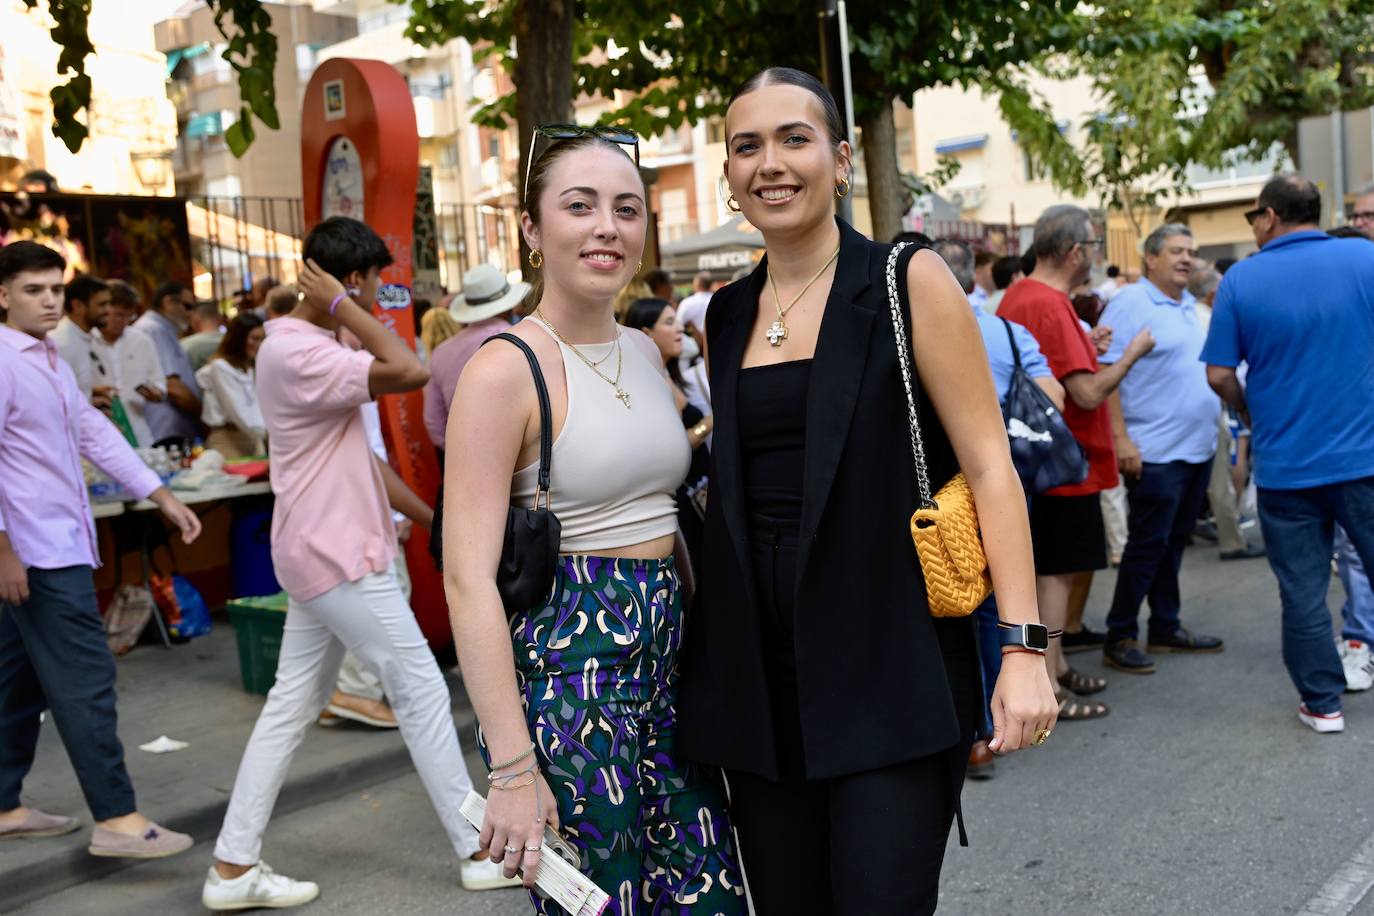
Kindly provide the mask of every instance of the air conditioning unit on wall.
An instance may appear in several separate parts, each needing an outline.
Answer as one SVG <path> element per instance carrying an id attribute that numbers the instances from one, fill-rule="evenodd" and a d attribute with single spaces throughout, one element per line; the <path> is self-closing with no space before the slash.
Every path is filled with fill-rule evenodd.
<path id="1" fill-rule="evenodd" d="M 969 185 L 964 187 L 948 189 L 945 196 L 952 205 L 962 211 L 976 209 L 982 206 L 986 197 L 986 187 L 982 185 Z"/>

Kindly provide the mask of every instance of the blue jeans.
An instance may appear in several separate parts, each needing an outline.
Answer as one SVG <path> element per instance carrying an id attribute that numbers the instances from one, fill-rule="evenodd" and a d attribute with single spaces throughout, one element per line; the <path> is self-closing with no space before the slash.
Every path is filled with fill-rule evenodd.
<path id="1" fill-rule="evenodd" d="M 1258 489 L 1258 508 L 1269 562 L 1279 583 L 1283 620 L 1283 658 L 1292 680 L 1310 711 L 1321 713 L 1339 712 L 1346 681 L 1333 637 L 1331 613 L 1327 603 L 1335 524 L 1342 526 L 1366 568 L 1374 567 L 1374 476 L 1301 490 Z"/>
<path id="2" fill-rule="evenodd" d="M 1366 569 L 1352 543 L 1344 530 L 1338 526 L 1335 532 L 1335 548 L 1339 575 L 1346 593 L 1346 599 L 1341 610 L 1343 621 L 1342 638 L 1358 640 L 1374 647 L 1374 594 Z"/>
<path id="3" fill-rule="evenodd" d="M 1148 597 L 1150 607 L 1149 636 L 1166 639 L 1180 628 L 1181 601 L 1178 578 L 1183 552 L 1195 525 L 1210 478 L 1211 462 L 1191 463 L 1176 461 L 1165 463 L 1143 463 L 1140 478 L 1126 482 L 1129 511 L 1127 540 L 1120 564 L 1114 595 L 1107 617 L 1107 643 L 1137 638 L 1140 604 Z"/>
<path id="4" fill-rule="evenodd" d="M 1001 668 L 1002 656 L 998 624 L 999 614 L 995 596 L 991 595 L 973 612 L 976 622 L 980 664 L 983 688 L 983 703 L 980 727 L 977 737 L 988 740 L 993 735 L 993 722 L 990 703 Z"/>
<path id="5" fill-rule="evenodd" d="M 18 606 L 0 601 L 0 810 L 19 808 L 22 782 L 32 766 L 40 729 L 42 711 L 49 708 L 94 819 L 101 822 L 136 811 L 134 791 L 124 763 L 123 748 L 117 735 L 115 665 L 105 639 L 89 565 L 52 570 L 28 569 L 29 599 Z"/>

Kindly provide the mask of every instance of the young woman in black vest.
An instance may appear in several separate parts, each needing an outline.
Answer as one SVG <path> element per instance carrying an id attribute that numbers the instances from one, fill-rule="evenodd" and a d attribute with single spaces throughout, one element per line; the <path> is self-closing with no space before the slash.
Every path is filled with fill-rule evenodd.
<path id="1" fill-rule="evenodd" d="M 752 898 L 760 914 L 915 914 L 935 911 L 939 872 L 982 702 L 971 619 L 932 619 L 908 524 L 918 499 L 906 407 L 883 273 L 890 246 L 872 243 L 833 215 L 834 198 L 849 192 L 851 156 L 832 96 L 813 76 L 778 67 L 753 77 L 733 96 L 726 119 L 729 202 L 764 234 L 768 255 L 752 274 L 715 294 L 706 321 L 715 424 L 712 474 L 697 599 L 689 619 L 679 707 L 679 747 L 687 756 L 724 767 Z M 917 375 L 914 379 L 932 491 L 962 468 L 972 487 L 1003 621 L 1038 624 L 1028 520 L 981 341 L 965 297 L 939 257 L 923 249 L 900 262 Z M 993 700 L 996 753 L 1018 750 L 1054 724 L 1056 704 L 1042 655 L 1009 648 Z"/>

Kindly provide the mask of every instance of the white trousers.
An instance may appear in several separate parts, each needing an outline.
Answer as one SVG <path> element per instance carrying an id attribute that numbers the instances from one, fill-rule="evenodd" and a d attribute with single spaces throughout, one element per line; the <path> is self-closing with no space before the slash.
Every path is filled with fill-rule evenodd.
<path id="1" fill-rule="evenodd" d="M 351 652 L 346 652 L 340 667 L 337 682 L 337 689 L 342 693 L 381 702 L 384 698 L 384 689 L 381 679 L 376 673 L 369 669 Z M 395 561 L 394 570 L 400 590 L 404 599 L 409 602 L 412 590 L 404 552 L 404 545 L 399 545 Z"/>
<path id="2" fill-rule="evenodd" d="M 1127 536 L 1128 505 L 1127 500 L 1127 492 L 1123 483 L 1115 487 L 1101 492 L 1100 498 L 1109 555 L 1118 558 L 1123 554 Z"/>
<path id="3" fill-rule="evenodd" d="M 219 860 L 238 865 L 255 865 L 260 859 L 262 838 L 294 753 L 332 694 L 345 648 L 380 676 L 419 775 L 460 859 L 478 850 L 477 835 L 459 811 L 461 803 L 472 788 L 452 716 L 450 696 L 441 673 L 391 570 L 346 583 L 308 601 L 289 600 L 275 681 L 244 752 L 214 856 Z"/>

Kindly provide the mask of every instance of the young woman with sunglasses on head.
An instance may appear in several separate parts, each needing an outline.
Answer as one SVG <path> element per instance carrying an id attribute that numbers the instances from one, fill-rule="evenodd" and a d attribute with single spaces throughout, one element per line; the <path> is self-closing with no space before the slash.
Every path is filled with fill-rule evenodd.
<path id="1" fill-rule="evenodd" d="M 528 359 L 510 341 L 498 340 L 474 355 L 459 380 L 447 426 L 443 540 L 447 594 L 466 686 L 479 719 L 481 747 L 493 772 L 481 841 L 510 876 L 520 868 L 529 887 L 537 872 L 545 825 L 558 829 L 579 854 L 583 871 L 612 898 L 610 913 L 688 911 L 735 914 L 746 908 L 718 774 L 684 765 L 675 751 L 675 697 L 685 601 L 674 551 L 680 539 L 673 496 L 688 470 L 689 444 L 656 347 L 644 334 L 617 326 L 612 301 L 637 270 L 647 230 L 647 209 L 633 133 L 558 126 L 538 129 L 546 148 L 530 156 L 521 226 L 541 281 L 531 295 L 535 312 L 510 331 L 533 351 L 549 392 L 553 431 L 551 507 L 562 525 L 559 567 L 546 602 L 531 609 L 504 609 L 496 580 L 509 508 L 534 502 L 541 436 L 539 405 Z M 556 905 L 535 897 L 539 913 L 562 913 Z M 622 145 L 635 144 L 633 162 Z"/>
<path id="2" fill-rule="evenodd" d="M 760 913 L 918 914 L 934 912 L 943 855 L 981 706 L 981 686 L 971 618 L 933 619 L 908 525 L 918 500 L 907 408 L 885 275 L 890 246 L 873 243 L 834 216 L 833 201 L 851 189 L 851 153 L 831 94 L 811 75 L 776 67 L 747 80 L 731 101 L 726 120 L 729 201 L 765 236 L 766 258 L 751 275 L 716 293 L 706 319 L 715 423 L 700 585 L 687 636 L 679 708 L 679 746 L 689 758 L 724 767 L 754 905 Z M 916 370 L 913 375 L 932 493 L 962 469 L 974 495 L 1003 620 L 1038 625 L 1027 513 L 977 327 L 962 290 L 933 251 L 914 250 L 898 261 Z M 1044 739 L 1055 721 L 1055 703 L 1043 656 L 1024 647 L 1008 652 L 995 692 L 993 751 L 1008 752 Z"/>

